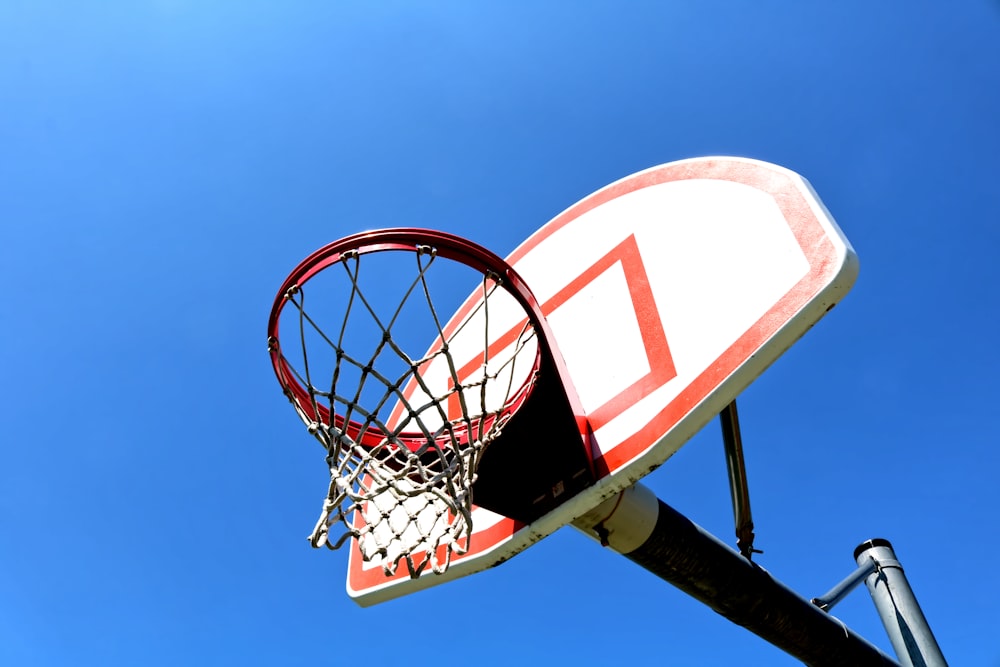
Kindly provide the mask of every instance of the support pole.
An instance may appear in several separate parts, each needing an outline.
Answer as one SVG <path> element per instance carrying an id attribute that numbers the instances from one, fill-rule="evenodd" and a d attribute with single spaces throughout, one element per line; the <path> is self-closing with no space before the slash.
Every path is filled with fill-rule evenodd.
<path id="1" fill-rule="evenodd" d="M 744 558 L 659 499 L 646 487 L 637 485 L 604 503 L 574 522 L 577 528 L 710 607 L 721 615 L 809 665 L 820 666 L 899 666 L 896 662 L 842 624 L 780 583 L 761 567 Z"/>
<path id="2" fill-rule="evenodd" d="M 752 517 L 744 456 L 736 402 L 734 399 L 719 415 L 723 438 L 725 455 L 730 487 L 738 549 L 745 558 L 752 559 L 753 553 L 763 553 L 754 548 L 754 525 Z"/>
<path id="3" fill-rule="evenodd" d="M 871 539 L 856 547 L 854 557 L 860 567 L 872 567 L 872 572 L 866 577 L 866 584 L 898 658 L 905 667 L 946 667 L 947 663 L 936 641 L 911 589 L 901 566 L 889 541 L 882 539 Z"/>
<path id="4" fill-rule="evenodd" d="M 843 599 L 871 574 L 877 570 L 873 562 L 868 563 L 860 566 L 854 572 L 823 596 L 811 599 L 811 602 L 822 610 L 827 612 Z"/>

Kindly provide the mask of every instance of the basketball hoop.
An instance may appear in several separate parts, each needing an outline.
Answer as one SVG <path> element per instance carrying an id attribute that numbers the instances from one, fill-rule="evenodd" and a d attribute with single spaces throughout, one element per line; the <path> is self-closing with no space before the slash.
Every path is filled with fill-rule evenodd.
<path id="1" fill-rule="evenodd" d="M 428 567 L 437 574 L 447 571 L 453 556 L 467 552 L 472 531 L 473 498 L 481 506 L 503 495 L 495 510 L 529 521 L 548 506 L 536 497 L 537 510 L 510 500 L 516 466 L 548 466 L 547 457 L 524 461 L 516 454 L 491 454 L 517 439 L 510 447 L 548 447 L 546 442 L 530 442 L 533 423 L 541 416 L 559 421 L 561 434 L 571 431 L 574 454 L 543 477 L 545 489 L 573 477 L 577 489 L 594 481 L 586 422 L 537 301 L 514 270 L 505 261 L 482 247 L 448 233 L 418 229 L 387 229 L 348 236 L 313 253 L 287 277 L 276 297 L 268 322 L 268 348 L 276 376 L 303 423 L 326 449 L 331 481 L 320 517 L 309 539 L 313 546 L 337 549 L 353 536 L 365 562 L 380 566 L 390 576 L 403 560 L 411 577 L 417 577 Z M 475 287 L 459 319 L 442 326 L 438 293 L 455 289 L 459 273 Z M 280 323 L 297 328 L 291 346 L 279 343 Z M 537 488 L 524 488 L 521 496 L 537 496 Z M 501 484 L 508 488 L 502 495 L 490 490 Z M 488 467 L 491 471 L 479 486 L 477 482 Z M 581 468 L 591 473 L 581 483 Z M 495 462 L 481 468 L 484 457 Z M 309 282 L 309 312 L 305 309 Z"/>

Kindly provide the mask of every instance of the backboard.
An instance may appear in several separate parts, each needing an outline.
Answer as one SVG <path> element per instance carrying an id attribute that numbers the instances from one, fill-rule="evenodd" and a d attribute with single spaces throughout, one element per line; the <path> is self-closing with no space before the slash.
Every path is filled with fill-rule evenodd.
<path id="1" fill-rule="evenodd" d="M 533 234 L 507 258 L 533 292 L 541 306 L 592 431 L 591 448 L 597 482 L 527 523 L 475 506 L 472 511 L 473 529 L 467 553 L 457 555 L 444 575 L 425 573 L 413 580 L 402 570 L 388 577 L 377 563 L 365 562 L 355 544 L 349 558 L 347 591 L 360 605 L 370 605 L 495 566 L 573 520 L 658 467 L 716 415 L 842 298 L 854 283 L 858 266 L 853 250 L 807 182 L 792 171 L 756 160 L 711 156 L 666 164 L 623 178 L 571 206 Z M 451 328 L 475 310 L 479 296 L 473 294 L 452 320 Z"/>

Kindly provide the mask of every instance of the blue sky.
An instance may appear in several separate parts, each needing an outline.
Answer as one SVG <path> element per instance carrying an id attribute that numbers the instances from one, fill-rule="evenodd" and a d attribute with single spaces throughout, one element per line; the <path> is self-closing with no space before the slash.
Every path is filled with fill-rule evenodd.
<path id="1" fill-rule="evenodd" d="M 346 553 L 311 550 L 305 539 L 325 490 L 323 459 L 282 397 L 267 362 L 264 325 L 276 288 L 299 259 L 333 239 L 374 226 L 426 226 L 463 234 L 503 255 L 563 208 L 611 181 L 656 164 L 702 155 L 739 155 L 782 164 L 808 178 L 856 248 L 862 269 L 853 293 L 742 395 L 739 402 L 761 564 L 806 598 L 823 593 L 851 571 L 853 547 L 872 536 L 891 539 L 945 654 L 953 664 L 1000 665 L 997 511 L 996 352 L 1000 189 L 1000 4 L 978 0 L 966 3 L 592 2 L 57 2 L 0 1 L 0 280 L 5 287 L 0 426 L 7 463 L 0 474 L 0 662 L 13 665 L 350 664 L 349 654 L 401 663 L 421 653 L 479 664 L 797 664 L 791 658 L 575 531 L 564 529 L 499 568 L 370 609 L 359 609 L 343 592 Z M 719 429 L 712 424 L 646 481 L 661 498 L 728 542 L 732 520 Z M 891 652 L 867 592 L 858 590 L 834 612 L 854 630 Z"/>

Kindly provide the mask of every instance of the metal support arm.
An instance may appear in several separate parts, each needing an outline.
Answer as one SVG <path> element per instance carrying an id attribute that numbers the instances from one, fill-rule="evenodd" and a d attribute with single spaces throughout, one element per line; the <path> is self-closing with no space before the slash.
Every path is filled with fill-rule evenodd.
<path id="1" fill-rule="evenodd" d="M 753 553 L 763 553 L 754 548 L 754 527 L 751 510 L 748 486 L 737 407 L 734 399 L 719 415 L 722 431 L 733 508 L 738 550 L 746 558 L 751 561 Z"/>
<path id="2" fill-rule="evenodd" d="M 745 628 L 809 665 L 866 667 L 872 665 L 899 665 L 865 640 L 773 578 L 767 571 L 743 557 L 660 500 L 646 487 L 637 485 L 604 503 L 573 523 L 577 528 L 708 606 L 729 620 Z"/>

